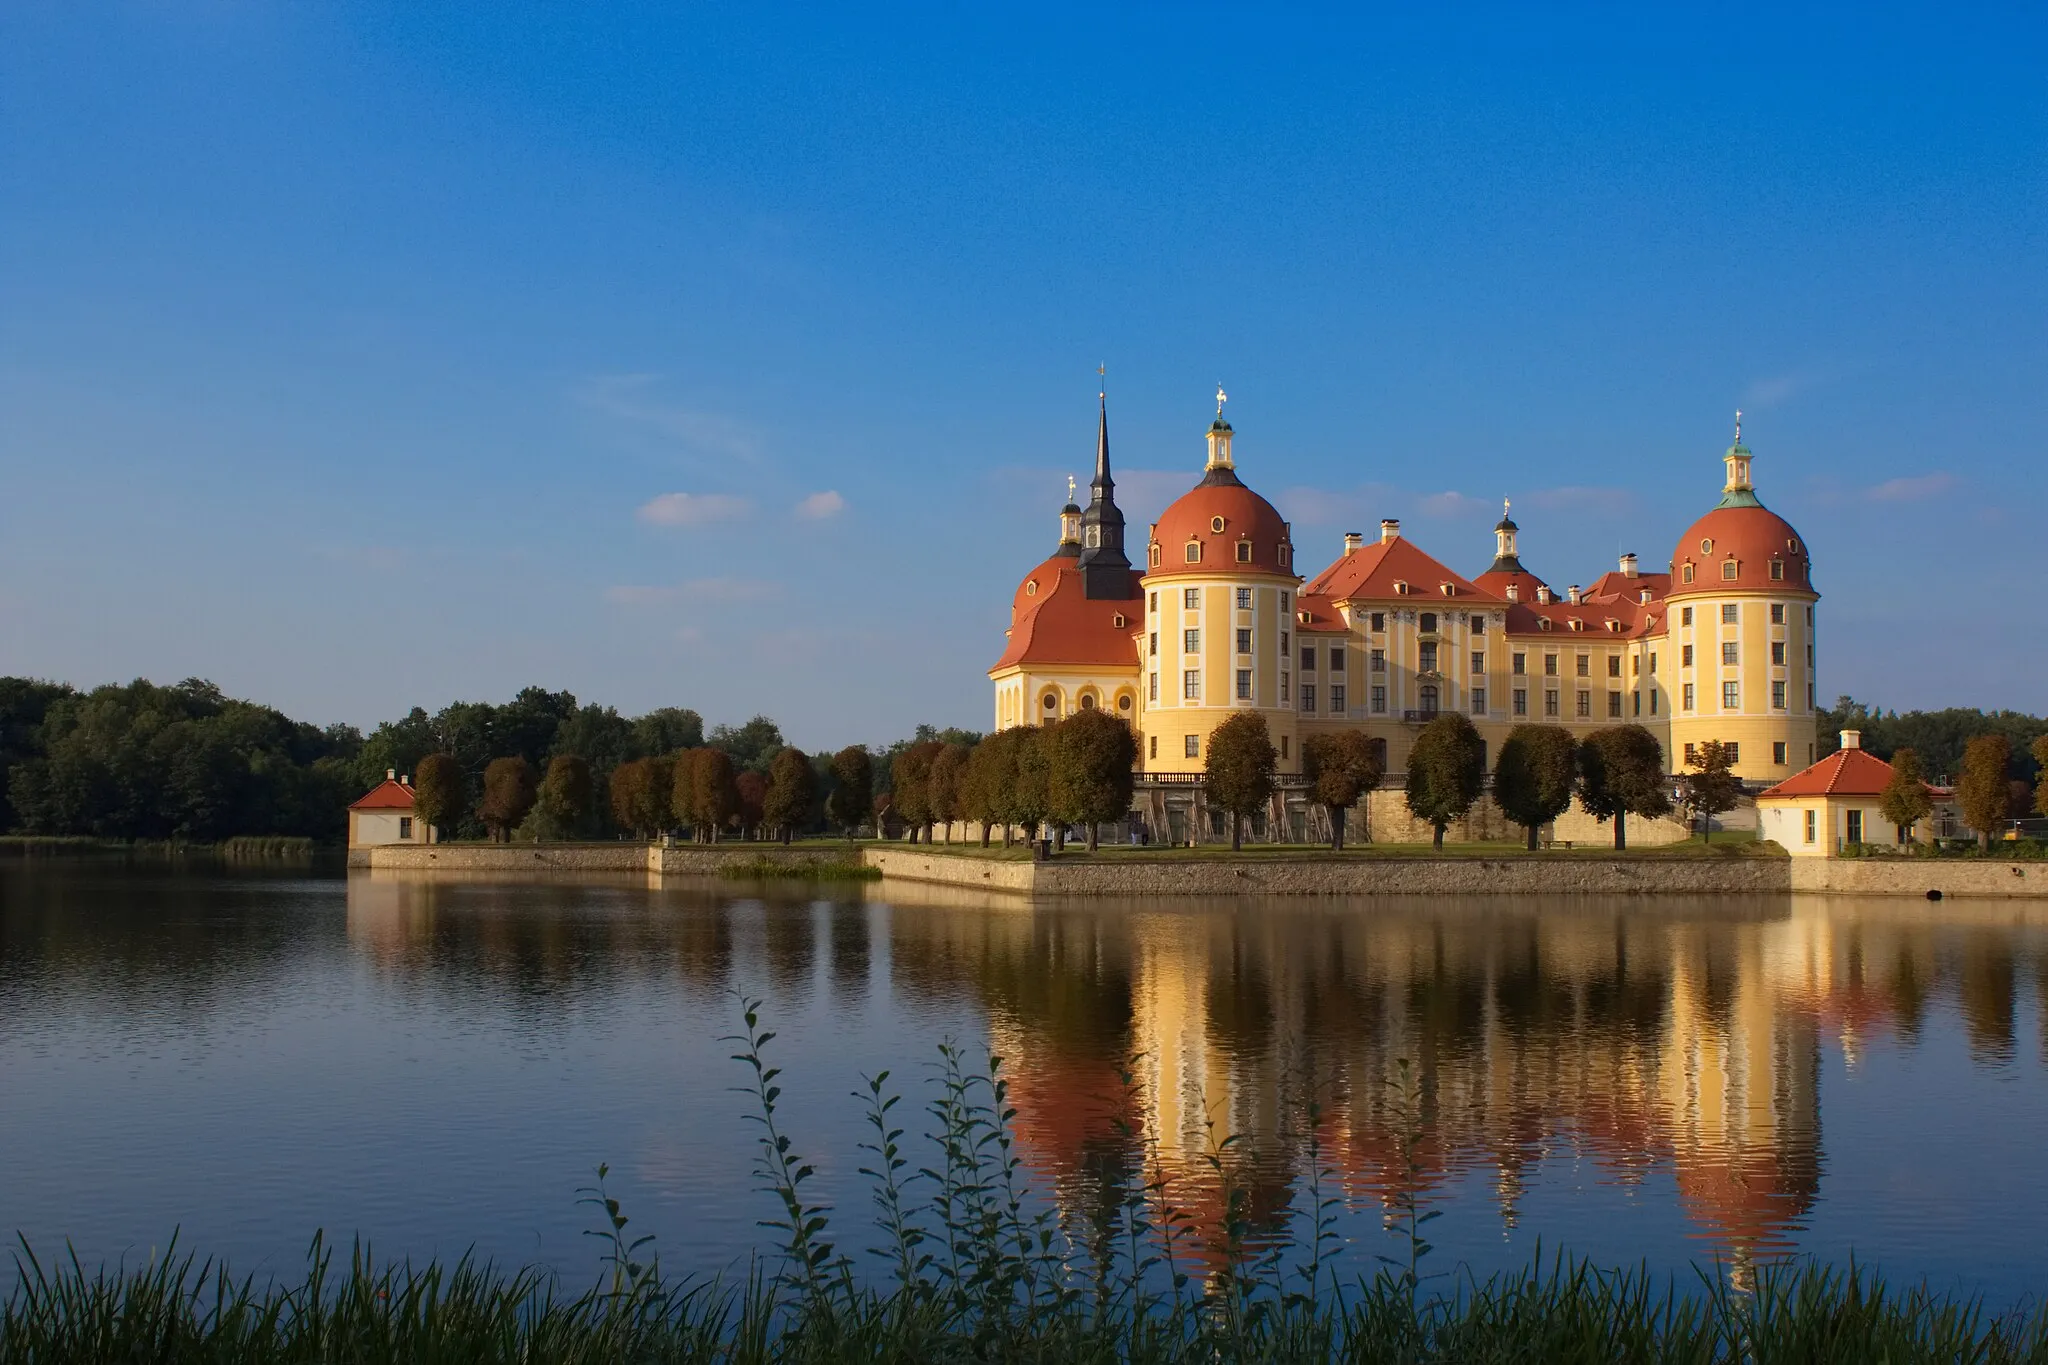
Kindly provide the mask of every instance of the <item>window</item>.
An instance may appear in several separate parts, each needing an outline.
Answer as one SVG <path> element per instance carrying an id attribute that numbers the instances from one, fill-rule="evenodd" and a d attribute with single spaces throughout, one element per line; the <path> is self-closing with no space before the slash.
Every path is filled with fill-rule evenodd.
<path id="1" fill-rule="evenodd" d="M 1240 587 L 1235 591 L 1235 599 L 1237 610 L 1249 610 L 1252 606 L 1252 589 Z"/>
<path id="2" fill-rule="evenodd" d="M 1387 688 L 1383 685 L 1376 685 L 1371 688 L 1370 698 L 1372 711 L 1376 714 L 1384 714 L 1387 709 Z"/>
<path id="3" fill-rule="evenodd" d="M 1814 607 L 1808 606 L 1805 610 L 1805 620 L 1806 624 L 1809 628 L 1813 626 L 1814 622 Z"/>
<path id="4" fill-rule="evenodd" d="M 1681 668 L 1691 668 L 1694 664 L 1694 646 L 1687 644 L 1681 647 Z"/>
<path id="5" fill-rule="evenodd" d="M 1769 572 L 1770 579 L 1774 581 L 1783 581 L 1785 574 L 1785 566 L 1782 560 L 1774 559 L 1770 561 Z"/>
<path id="6" fill-rule="evenodd" d="M 1691 626 L 1694 621 L 1693 607 L 1688 606 L 1681 609 L 1681 624 L 1685 626 Z"/>
<path id="7" fill-rule="evenodd" d="M 413 817 L 400 816 L 398 822 L 398 838 L 402 841 L 412 839 Z"/>
<path id="8" fill-rule="evenodd" d="M 1148 556 L 1150 565 L 1156 567 L 1162 563 L 1163 556 L 1162 549 L 1157 543 L 1151 543 L 1148 548 Z"/>
<path id="9" fill-rule="evenodd" d="M 1236 652 L 1242 655 L 1252 653 L 1252 631 L 1248 628 L 1241 628 L 1236 631 Z"/>
<path id="10" fill-rule="evenodd" d="M 1733 581 L 1737 579 L 1739 571 L 1738 561 L 1731 558 L 1723 561 L 1722 566 L 1722 577 L 1724 581 Z"/>
<path id="11" fill-rule="evenodd" d="M 1419 690 L 1419 697 L 1420 709 L 1423 715 L 1433 717 L 1438 713 L 1439 703 L 1439 690 L 1434 684 L 1425 684 Z"/>
<path id="12" fill-rule="evenodd" d="M 1683 747 L 1683 762 L 1687 767 L 1697 766 L 1697 746 L 1692 743 L 1686 743 Z"/>
<path id="13" fill-rule="evenodd" d="M 1290 594 L 1285 591 L 1281 591 L 1279 598 L 1280 607 L 1283 612 L 1288 609 L 1290 600 Z"/>
<path id="14" fill-rule="evenodd" d="M 1559 715 L 1559 694 L 1555 689 L 1545 691 L 1544 702 L 1544 714 L 1546 718 L 1556 719 Z"/>
<path id="15" fill-rule="evenodd" d="M 1149 691 L 1148 700 L 1156 703 L 1159 699 L 1159 674 L 1155 671 L 1149 675 Z"/>
<path id="16" fill-rule="evenodd" d="M 1726 624 L 1737 624 L 1739 619 L 1738 612 L 1738 605 L 1734 603 L 1726 603 L 1721 606 L 1721 623 Z"/>
<path id="17" fill-rule="evenodd" d="M 1559 672 L 1559 657 L 1556 653 L 1545 654 L 1544 663 L 1544 672 L 1546 676 L 1555 677 Z"/>
<path id="18" fill-rule="evenodd" d="M 1782 741 L 1773 742 L 1773 763 L 1777 766 L 1787 766 L 1787 743 Z"/>
<path id="19" fill-rule="evenodd" d="M 1484 634 L 1485 622 L 1485 616 L 1474 614 L 1468 617 L 1468 626 L 1471 633 L 1476 634 Z"/>
<path id="20" fill-rule="evenodd" d="M 1631 666 L 1631 673 L 1635 676 L 1640 676 L 1642 669 L 1642 659 L 1640 655 L 1632 657 Z"/>
<path id="21" fill-rule="evenodd" d="M 1200 590 L 1196 588 L 1185 588 L 1183 592 L 1183 610 L 1198 610 L 1200 605 Z"/>
<path id="22" fill-rule="evenodd" d="M 1159 650 L 1159 633 L 1155 630 L 1150 633 L 1149 640 L 1149 657 L 1157 657 Z"/>
<path id="23" fill-rule="evenodd" d="M 1426 634 L 1433 634 L 1437 632 L 1437 617 L 1435 613 L 1423 612 L 1419 618 L 1419 632 Z"/>
<path id="24" fill-rule="evenodd" d="M 1370 630 L 1376 633 L 1385 631 L 1385 613 L 1375 612 L 1370 615 Z"/>
<path id="25" fill-rule="evenodd" d="M 1528 694 L 1526 689 L 1518 688 L 1512 691 L 1512 701 L 1513 715 L 1519 717 L 1526 716 L 1528 712 Z"/>
<path id="26" fill-rule="evenodd" d="M 1096 698 L 1093 692 L 1082 696 L 1080 706 L 1085 710 L 1092 710 L 1096 708 Z"/>
<path id="27" fill-rule="evenodd" d="M 1722 709 L 1727 710 L 1740 710 L 1739 683 L 1732 681 L 1722 683 Z"/>
<path id="28" fill-rule="evenodd" d="M 1236 559 L 1238 563 L 1250 563 L 1252 559 L 1252 543 L 1247 540 L 1239 540 L 1236 545 Z"/>
<path id="29" fill-rule="evenodd" d="M 1688 682 L 1682 685 L 1682 711 L 1691 712 L 1695 707 L 1695 693 L 1694 684 Z"/>
<path id="30" fill-rule="evenodd" d="M 1369 671 L 1373 673 L 1386 673 L 1386 658 L 1384 649 L 1374 648 L 1369 651 Z"/>
<path id="31" fill-rule="evenodd" d="M 1200 630 L 1195 628 L 1184 629 L 1184 647 L 1183 652 L 1189 654 L 1199 653 L 1200 647 Z"/>
<path id="32" fill-rule="evenodd" d="M 1657 656 L 1654 651 L 1649 654 L 1649 671 L 1654 676 L 1657 670 Z"/>
<path id="33" fill-rule="evenodd" d="M 1043 704 L 1045 710 L 1052 711 L 1057 709 L 1057 698 L 1055 694 L 1048 692 L 1043 699 Z"/>
<path id="34" fill-rule="evenodd" d="M 1739 664 L 1739 646 L 1737 642 L 1731 641 L 1723 641 L 1721 649 L 1721 657 L 1723 666 L 1733 666 Z"/>
<path id="35" fill-rule="evenodd" d="M 1473 715 L 1482 716 L 1486 715 L 1486 690 L 1482 688 L 1472 688 L 1470 694 L 1470 710 Z"/>
<path id="36" fill-rule="evenodd" d="M 1436 673 L 1438 664 L 1437 654 L 1438 648 L 1437 643 L 1432 641 L 1422 643 L 1419 647 L 1419 672 L 1426 674 Z"/>
<path id="37" fill-rule="evenodd" d="M 1347 687 L 1333 684 L 1330 689 L 1330 711 L 1334 714 L 1344 714 L 1347 709 Z"/>
<path id="38" fill-rule="evenodd" d="M 1288 631 L 1284 630 L 1280 632 L 1280 652 L 1282 660 L 1284 661 L 1288 653 L 1290 635 Z"/>
<path id="39" fill-rule="evenodd" d="M 1785 666 L 1787 659 L 1786 645 L 1781 641 L 1771 643 L 1771 661 L 1774 666 Z"/>
<path id="40" fill-rule="evenodd" d="M 1290 737 L 1284 734 L 1280 738 L 1279 756 L 1283 761 L 1289 757 Z"/>
<path id="41" fill-rule="evenodd" d="M 1148 605 L 1148 609 L 1155 614 L 1158 610 L 1158 594 L 1156 590 L 1149 594 Z"/>
<path id="42" fill-rule="evenodd" d="M 1811 808 L 1804 810 L 1804 843 L 1811 844 L 1816 843 L 1817 825 L 1817 812 Z"/>
<path id="43" fill-rule="evenodd" d="M 1623 717 L 1623 694 L 1617 691 L 1611 691 L 1607 694 L 1608 698 L 1607 713 L 1608 717 L 1617 719 Z"/>
<path id="44" fill-rule="evenodd" d="M 1632 693 L 1632 715 L 1638 717 L 1642 715 L 1642 694 L 1640 690 L 1637 690 Z"/>
<path id="45" fill-rule="evenodd" d="M 1591 717 L 1591 692 L 1584 690 L 1579 690 L 1576 694 L 1575 714 L 1577 718 L 1586 719 Z"/>
<path id="46" fill-rule="evenodd" d="M 1316 688 L 1314 684 L 1304 683 L 1300 689 L 1300 709 L 1305 712 L 1311 712 L 1315 711 L 1316 695 Z"/>
<path id="47" fill-rule="evenodd" d="M 1198 700 L 1200 696 L 1199 670 L 1190 669 L 1183 672 L 1183 698 L 1190 700 Z"/>
<path id="48" fill-rule="evenodd" d="M 1201 562 L 1201 546 L 1199 542 L 1190 540 L 1184 547 L 1184 562 L 1192 564 Z"/>
<path id="49" fill-rule="evenodd" d="M 1774 625 L 1781 625 L 1785 624 L 1784 603 L 1773 603 L 1770 607 L 1770 622 Z"/>
<path id="50" fill-rule="evenodd" d="M 1189 734 L 1184 736 L 1184 756 L 1193 759 L 1200 757 L 1200 741 L 1198 735 Z"/>
<path id="51" fill-rule="evenodd" d="M 1239 700 L 1250 700 L 1252 696 L 1252 671 L 1248 669 L 1238 669 L 1236 673 L 1236 695 Z"/>
<path id="52" fill-rule="evenodd" d="M 1485 670 L 1485 656 L 1484 651 L 1471 651 L 1470 656 L 1470 671 L 1475 674 L 1483 674 Z"/>
<path id="53" fill-rule="evenodd" d="M 1304 673 L 1313 671 L 1316 665 L 1316 652 L 1313 646 L 1303 646 L 1300 651 L 1300 666 Z"/>
<path id="54" fill-rule="evenodd" d="M 1583 677 L 1590 677 L 1590 656 L 1582 653 L 1577 655 L 1575 659 L 1575 668 L 1576 676 Z"/>
<path id="55" fill-rule="evenodd" d="M 1147 755 L 1148 759 L 1156 760 L 1158 756 L 1158 737 L 1156 734 L 1148 737 L 1148 750 Z"/>
<path id="56" fill-rule="evenodd" d="M 1723 749 L 1731 765 L 1739 763 L 1740 759 L 1739 743 L 1723 741 Z"/>
<path id="57" fill-rule="evenodd" d="M 1211 529 L 1213 534 L 1221 534 L 1225 528 L 1225 523 L 1224 518 L 1220 516 L 1213 516 L 1211 520 Z"/>
<path id="58" fill-rule="evenodd" d="M 1806 647 L 1806 666 L 1810 671 L 1814 665 L 1814 646 L 1809 642 Z"/>
<path id="59" fill-rule="evenodd" d="M 1780 680 L 1771 682 L 1771 702 L 1773 709 L 1783 710 L 1787 707 L 1785 681 Z"/>
<path id="60" fill-rule="evenodd" d="M 1279 693 L 1282 705 L 1286 704 L 1286 699 L 1292 695 L 1290 689 L 1291 685 L 1290 680 L 1291 675 L 1283 668 L 1280 675 L 1280 682 Z"/>
<path id="61" fill-rule="evenodd" d="M 1654 687 L 1650 692 L 1649 696 L 1650 706 L 1650 714 L 1655 717 L 1658 713 L 1658 695 Z"/>
<path id="62" fill-rule="evenodd" d="M 1516 676 L 1526 676 L 1526 654 L 1521 652 L 1516 652 L 1511 655 L 1511 672 Z"/>
<path id="63" fill-rule="evenodd" d="M 1622 660 L 1619 655 L 1608 656 L 1607 663 L 1607 675 L 1612 678 L 1618 678 L 1622 676 Z"/>
<path id="64" fill-rule="evenodd" d="M 1686 563 L 1682 568 L 1682 582 L 1688 584 L 1694 582 L 1694 566 L 1690 563 Z"/>
<path id="65" fill-rule="evenodd" d="M 1809 682 L 1807 691 L 1808 695 L 1807 702 L 1809 711 L 1815 709 L 1815 683 Z"/>
<path id="66" fill-rule="evenodd" d="M 1342 672 L 1345 667 L 1345 653 L 1343 647 L 1331 647 L 1329 654 L 1329 667 L 1334 672 Z"/>

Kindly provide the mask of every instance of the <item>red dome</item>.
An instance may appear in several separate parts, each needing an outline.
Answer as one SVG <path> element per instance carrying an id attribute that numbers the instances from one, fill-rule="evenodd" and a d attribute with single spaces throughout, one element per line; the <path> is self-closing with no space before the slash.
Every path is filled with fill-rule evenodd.
<path id="1" fill-rule="evenodd" d="M 1669 596 L 1673 598 L 1731 590 L 1812 593 L 1808 547 L 1788 521 L 1760 505 L 1719 506 L 1695 522 L 1681 538 L 1673 553 Z M 1725 566 L 1734 562 L 1733 577 Z"/>
<path id="2" fill-rule="evenodd" d="M 1153 544 L 1159 548 L 1156 560 L 1148 556 L 1147 575 L 1170 575 L 1182 573 L 1252 572 L 1295 576 L 1288 525 L 1275 508 L 1227 470 L 1219 470 L 1168 506 L 1153 527 Z M 1186 547 L 1192 542 L 1200 547 L 1198 560 L 1189 562 Z M 1240 557 L 1239 543 L 1249 544 L 1245 557 Z"/>

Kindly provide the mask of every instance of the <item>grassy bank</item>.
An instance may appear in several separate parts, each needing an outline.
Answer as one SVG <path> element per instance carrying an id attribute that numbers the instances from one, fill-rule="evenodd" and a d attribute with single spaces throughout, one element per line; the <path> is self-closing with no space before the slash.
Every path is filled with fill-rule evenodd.
<path id="1" fill-rule="evenodd" d="M 312 859 L 322 848 L 311 838 L 299 836 L 239 836 L 217 843 L 194 843 L 175 840 L 111 840 L 86 837 L 0 836 L 0 856 L 43 857 L 122 857 L 142 859 L 215 858 L 233 861 L 299 861 Z"/>
<path id="2" fill-rule="evenodd" d="M 2048 1362 L 2048 1333 L 2039 1314 L 1990 1316 L 1977 1303 L 1886 1283 L 1866 1270 L 1769 1263 L 1732 1278 L 1714 1270 L 1676 1279 L 1555 1258 L 1486 1280 L 1431 1268 L 1426 1197 L 1395 1196 L 1386 1219 L 1401 1254 L 1362 1264 L 1335 1228 L 1343 1197 L 1317 1143 L 1318 1113 L 1295 1114 L 1306 1156 L 1295 1213 L 1283 1227 L 1258 1227 L 1224 1139 L 1210 1158 L 1222 1203 L 1199 1215 L 1182 1206 L 1153 1143 L 1122 1122 L 1078 1174 L 1085 1195 L 1048 1204 L 1033 1192 L 1013 1143 L 1011 1099 L 999 1057 L 971 1066 L 961 1049 L 944 1045 L 925 1091 L 928 1138 L 906 1138 L 902 1093 L 885 1071 L 861 1086 L 869 1136 L 854 1161 L 868 1185 L 857 1233 L 870 1250 L 844 1251 L 841 1214 L 813 1196 L 813 1172 L 789 1130 L 756 1001 L 732 1042 L 759 1129 L 756 1169 L 771 1238 L 746 1268 L 724 1279 L 676 1278 L 662 1271 L 653 1237 L 637 1235 L 603 1181 L 583 1193 L 602 1255 L 595 1284 L 568 1288 L 554 1275 L 469 1261 L 421 1266 L 378 1261 L 361 1246 L 343 1261 L 316 1237 L 303 1277 L 264 1284 L 176 1252 L 124 1272 L 18 1254 L 18 1284 L 0 1311 L 0 1361 L 57 1362 L 696 1362 L 982 1361 L 1151 1362 L 1684 1362 L 1689 1363 Z M 1385 1100 L 1396 1121 L 1398 1160 L 1413 1172 L 1426 1142 L 1419 1088 L 1403 1062 Z"/>
<path id="3" fill-rule="evenodd" d="M 730 880 L 793 880 L 811 882 L 865 882 L 882 880 L 881 870 L 839 858 L 802 856 L 778 857 L 762 853 L 745 860 L 728 863 L 720 869 L 720 876 Z"/>

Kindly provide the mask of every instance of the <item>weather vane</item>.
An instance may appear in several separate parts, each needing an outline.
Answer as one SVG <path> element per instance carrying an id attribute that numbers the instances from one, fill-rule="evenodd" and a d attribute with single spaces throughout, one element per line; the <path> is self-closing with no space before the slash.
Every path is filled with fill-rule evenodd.
<path id="1" fill-rule="evenodd" d="M 1741 436 L 1742 411 L 1739 408 L 1735 413 L 1735 422 L 1734 435 L 1736 444 L 1740 444 Z"/>
<path id="2" fill-rule="evenodd" d="M 1503 497 L 1503 512 L 1504 520 L 1508 518 L 1511 505 L 1510 499 Z"/>
<path id="3" fill-rule="evenodd" d="M 1098 398 L 1102 398 L 1106 397 L 1106 364 L 1098 364 L 1099 388 Z"/>
<path id="4" fill-rule="evenodd" d="M 1217 417 L 1221 419 L 1223 411 L 1223 405 L 1228 401 L 1227 396 L 1220 381 L 1216 391 L 1217 407 Z"/>
<path id="5" fill-rule="evenodd" d="M 1075 500 L 1077 486 L 1075 477 L 1070 474 L 1067 479 L 1068 487 L 1068 500 L 1071 504 Z"/>

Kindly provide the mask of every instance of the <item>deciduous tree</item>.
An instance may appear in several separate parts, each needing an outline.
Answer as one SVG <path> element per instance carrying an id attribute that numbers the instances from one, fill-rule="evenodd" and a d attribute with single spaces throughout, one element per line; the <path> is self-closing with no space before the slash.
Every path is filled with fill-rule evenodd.
<path id="1" fill-rule="evenodd" d="M 1027 840 L 1037 837 L 1038 827 L 1050 816 L 1050 758 L 1047 739 L 1050 731 L 1036 727 L 1017 727 L 1012 733 L 1014 779 L 1008 803 L 1009 817 L 1024 829 Z"/>
<path id="2" fill-rule="evenodd" d="M 1087 849 L 1097 851 L 1099 824 L 1127 816 L 1134 788 L 1135 738 L 1130 725 L 1096 708 L 1081 709 L 1044 733 L 1049 741 L 1048 800 L 1053 816 L 1063 823 L 1082 823 L 1087 829 Z"/>
<path id="3" fill-rule="evenodd" d="M 1989 733 L 1972 738 L 1965 747 L 1961 775 L 1956 787 L 1957 801 L 1965 821 L 1978 835 L 1980 850 L 1988 851 L 1993 833 L 2005 820 L 2008 801 L 2008 769 L 2011 759 L 2010 740 L 2003 733 Z"/>
<path id="4" fill-rule="evenodd" d="M 1525 724 L 1514 727 L 1500 748 L 1494 774 L 1494 800 L 1508 819 L 1524 827 L 1528 850 L 1537 849 L 1540 827 L 1552 822 L 1569 809 L 1577 774 L 1577 745 L 1569 731 L 1560 726 Z"/>
<path id="5" fill-rule="evenodd" d="M 443 753 L 434 753 L 421 758 L 413 774 L 414 808 L 416 818 L 422 820 L 430 831 L 449 831 L 466 804 L 464 774 L 453 756 Z M 429 838 L 439 838 L 439 833 L 430 833 Z"/>
<path id="6" fill-rule="evenodd" d="M 1726 746 L 1716 739 L 1699 743 L 1695 751 L 1692 772 L 1688 773 L 1683 802 L 1689 821 L 1696 820 L 1700 822 L 1703 841 L 1710 842 L 1713 817 L 1736 807 L 1742 791 L 1741 783 L 1732 770 L 1733 760 Z"/>
<path id="7" fill-rule="evenodd" d="M 736 766 L 731 756 L 722 750 L 708 746 L 691 752 L 688 771 L 690 784 L 692 818 L 703 841 L 715 843 L 724 829 L 737 813 L 739 799 L 736 781 Z M 681 781 L 680 763 L 677 782 Z"/>
<path id="8" fill-rule="evenodd" d="M 810 822 L 817 795 L 817 781 L 815 771 L 807 755 L 793 747 L 785 747 L 775 755 L 770 765 L 768 793 L 764 809 L 768 826 L 777 832 L 782 843 L 789 844 L 797 828 Z"/>
<path id="9" fill-rule="evenodd" d="M 770 778 L 745 768 L 736 772 L 735 783 L 737 799 L 736 821 L 742 838 L 769 837 L 767 807 L 770 789 Z"/>
<path id="10" fill-rule="evenodd" d="M 523 755 L 498 758 L 490 762 L 485 770 L 477 815 L 494 842 L 503 842 L 534 806 L 537 795 L 537 781 L 533 766 Z"/>
<path id="11" fill-rule="evenodd" d="M 2034 740 L 2031 749 L 2031 753 L 2039 769 L 2036 786 L 2034 791 L 2033 808 L 2037 814 L 2048 818 L 2048 734 Z"/>
<path id="12" fill-rule="evenodd" d="M 642 823 L 643 808 L 650 779 L 649 759 L 635 759 L 620 764 L 611 773 L 608 786 L 610 807 L 614 822 L 622 829 L 628 830 L 643 838 L 650 836 L 651 827 Z"/>
<path id="13" fill-rule="evenodd" d="M 933 756 L 927 779 L 928 802 L 933 819 L 946 828 L 946 841 L 950 844 L 952 823 L 961 816 L 962 790 L 972 749 L 968 744 L 954 742 L 944 744 Z"/>
<path id="14" fill-rule="evenodd" d="M 935 819 L 930 782 L 932 764 L 945 747 L 940 741 L 932 740 L 914 744 L 896 757 L 891 766 L 891 781 L 895 815 L 906 822 L 909 840 L 916 843 L 921 832 L 928 843 L 931 823 Z"/>
<path id="15" fill-rule="evenodd" d="M 1412 815 L 1432 826 L 1434 850 L 1441 851 L 1447 826 L 1467 813 L 1478 798 L 1484 786 L 1484 742 L 1470 722 L 1461 712 L 1443 712 L 1421 728 L 1409 755 L 1406 783 L 1406 803 Z"/>
<path id="16" fill-rule="evenodd" d="M 1625 819 L 1630 813 L 1651 819 L 1668 813 L 1671 807 L 1665 788 L 1665 771 L 1661 746 L 1646 728 L 1633 724 L 1598 731 L 1582 742 L 1579 749 L 1579 793 L 1583 806 L 1600 821 L 1614 820 L 1614 848 L 1626 849 Z"/>
<path id="17" fill-rule="evenodd" d="M 1326 810 L 1330 823 L 1333 850 L 1343 850 L 1347 811 L 1366 793 L 1378 787 L 1385 774 L 1378 749 L 1362 730 L 1346 730 L 1304 738 L 1302 745 L 1302 772 L 1312 799 Z"/>
<path id="18" fill-rule="evenodd" d="M 1932 795 L 1927 786 L 1917 752 L 1909 747 L 1895 751 L 1890 761 L 1892 775 L 1880 797 L 1880 811 L 1886 820 L 1894 825 L 1899 844 L 1911 842 L 1913 828 L 1933 810 Z"/>
<path id="19" fill-rule="evenodd" d="M 593 811 L 594 781 L 589 763 L 579 755 L 559 754 L 550 759 L 540 786 L 534 809 L 538 833 L 544 838 L 575 839 L 588 836 Z"/>
<path id="20" fill-rule="evenodd" d="M 1230 716 L 1213 730 L 1208 741 L 1204 783 L 1206 799 L 1224 809 L 1231 817 L 1232 850 L 1241 850 L 1244 820 L 1266 806 L 1274 789 L 1278 755 L 1271 742 L 1264 718 L 1253 711 L 1240 711 Z"/>
<path id="21" fill-rule="evenodd" d="M 829 817 L 845 831 L 848 838 L 854 837 L 859 825 L 870 816 L 873 802 L 873 767 L 871 757 L 864 746 L 854 745 L 842 749 L 833 757 L 831 768 L 834 786 L 827 803 Z"/>
<path id="22" fill-rule="evenodd" d="M 999 784 L 999 771 L 1010 746 L 1005 732 L 998 732 L 973 745 L 961 783 L 960 802 L 962 819 L 981 825 L 981 847 L 989 847 L 992 826 L 1002 817 L 1002 790 Z"/>

